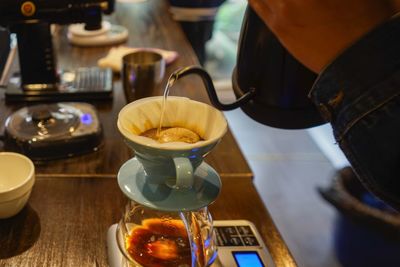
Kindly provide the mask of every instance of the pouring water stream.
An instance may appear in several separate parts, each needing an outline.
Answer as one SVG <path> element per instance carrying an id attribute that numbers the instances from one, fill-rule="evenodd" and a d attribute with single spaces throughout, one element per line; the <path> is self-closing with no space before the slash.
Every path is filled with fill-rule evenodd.
<path id="1" fill-rule="evenodd" d="M 166 101 L 169 94 L 170 88 L 174 85 L 178 78 L 178 74 L 177 76 L 176 73 L 172 73 L 168 79 L 167 83 L 164 90 L 162 107 L 161 112 L 161 114 L 158 128 L 157 129 L 156 137 L 158 138 L 160 135 L 162 127 L 162 122 L 163 122 L 166 105 Z"/>

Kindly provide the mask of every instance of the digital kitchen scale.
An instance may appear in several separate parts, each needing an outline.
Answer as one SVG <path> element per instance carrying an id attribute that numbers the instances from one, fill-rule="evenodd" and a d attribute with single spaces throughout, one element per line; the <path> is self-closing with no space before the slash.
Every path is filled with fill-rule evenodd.
<path id="1" fill-rule="evenodd" d="M 9 116 L 5 123 L 5 149 L 8 151 L 13 151 L 25 154 L 33 160 L 38 161 L 63 158 L 90 152 L 97 150 L 101 144 L 103 135 L 101 125 L 95 107 L 90 104 L 77 102 L 59 102 L 61 103 L 43 104 L 38 104 L 21 108 Z"/>
<path id="2" fill-rule="evenodd" d="M 216 220 L 213 223 L 216 234 L 216 239 L 218 250 L 218 257 L 211 267 L 275 267 L 273 260 L 264 243 L 260 235 L 252 222 L 245 220 Z M 109 229 L 107 235 L 107 242 L 108 260 L 110 267 L 124 267 L 125 263 L 116 241 L 116 234 L 117 224 L 113 224 Z"/>
<path id="3" fill-rule="evenodd" d="M 113 97 L 113 75 L 112 70 L 108 68 L 88 67 L 80 67 L 72 70 L 63 70 L 59 72 L 59 82 L 55 84 L 33 84 L 22 86 L 21 83 L 21 75 L 17 73 L 12 74 L 7 85 L 6 84 L 7 89 L 5 94 L 7 102 L 19 102 L 70 101 L 99 100 L 111 100 Z"/>
<path id="4" fill-rule="evenodd" d="M 216 241 L 218 249 L 218 256 L 215 262 L 210 266 L 215 267 L 275 267 L 275 265 L 270 254 L 267 249 L 258 231 L 252 222 L 245 220 L 215 220 L 213 223 L 216 234 Z"/>

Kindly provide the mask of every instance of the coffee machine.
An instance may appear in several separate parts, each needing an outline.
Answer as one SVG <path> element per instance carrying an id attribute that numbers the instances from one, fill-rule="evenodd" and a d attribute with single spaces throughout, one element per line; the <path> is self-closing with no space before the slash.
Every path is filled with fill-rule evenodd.
<path id="1" fill-rule="evenodd" d="M 85 30 L 98 30 L 101 26 L 102 14 L 112 14 L 114 7 L 114 0 L 34 0 L 30 1 L 22 0 L 5 0 L 0 2 L 0 25 L 7 27 L 11 32 L 16 34 L 17 39 L 20 73 L 11 77 L 7 86 L 6 101 L 63 101 L 107 99 L 112 98 L 112 71 L 108 69 L 90 68 L 81 68 L 71 71 L 58 71 L 56 67 L 56 60 L 53 50 L 51 30 L 51 24 L 58 24 L 85 23 Z"/>

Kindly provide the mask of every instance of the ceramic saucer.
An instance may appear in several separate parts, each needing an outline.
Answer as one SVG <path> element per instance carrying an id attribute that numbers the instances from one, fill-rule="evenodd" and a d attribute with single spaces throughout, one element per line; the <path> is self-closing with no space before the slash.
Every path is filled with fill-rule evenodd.
<path id="1" fill-rule="evenodd" d="M 219 176 L 213 168 L 204 162 L 197 168 L 194 174 L 194 184 L 192 188 L 188 189 L 175 189 L 163 184 L 151 184 L 147 183 L 142 165 L 138 162 L 136 158 L 132 158 L 123 164 L 118 173 L 118 183 L 120 188 L 127 197 L 145 206 L 159 210 L 170 211 L 185 211 L 196 210 L 209 205 L 217 198 L 221 188 L 221 181 Z"/>

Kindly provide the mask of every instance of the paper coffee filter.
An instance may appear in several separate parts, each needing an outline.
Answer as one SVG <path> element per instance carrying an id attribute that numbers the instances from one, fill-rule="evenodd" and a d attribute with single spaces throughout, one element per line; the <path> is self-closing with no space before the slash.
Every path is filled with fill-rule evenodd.
<path id="1" fill-rule="evenodd" d="M 190 98 L 169 96 L 167 101 L 162 127 L 183 127 L 191 130 L 197 133 L 204 141 L 197 142 L 196 144 L 189 144 L 180 142 L 176 142 L 160 144 L 156 141 L 146 137 L 138 136 L 142 133 L 150 129 L 157 128 L 159 124 L 162 108 L 163 97 L 152 97 L 144 98 L 126 105 L 121 111 L 118 118 L 118 126 L 122 134 L 127 138 L 135 142 L 146 145 L 162 147 L 190 146 L 194 147 L 198 144 L 211 143 L 222 137 L 225 133 L 227 129 L 227 123 L 223 113 L 211 106 L 203 103 L 188 99 Z"/>

